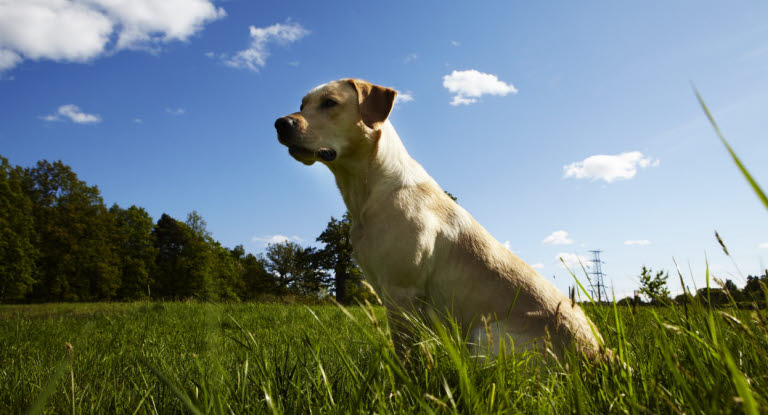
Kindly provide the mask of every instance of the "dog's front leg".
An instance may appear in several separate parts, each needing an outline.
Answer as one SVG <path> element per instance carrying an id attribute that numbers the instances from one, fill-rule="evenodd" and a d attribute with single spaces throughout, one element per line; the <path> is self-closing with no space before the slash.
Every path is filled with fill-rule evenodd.
<path id="1" fill-rule="evenodd" d="M 391 338 L 396 352 L 403 362 L 407 363 L 409 357 L 414 345 L 419 342 L 419 328 L 426 324 L 428 318 L 427 313 L 428 306 L 422 297 L 408 295 L 410 296 L 400 296 L 396 299 L 390 296 L 385 302 L 386 309 Z"/>

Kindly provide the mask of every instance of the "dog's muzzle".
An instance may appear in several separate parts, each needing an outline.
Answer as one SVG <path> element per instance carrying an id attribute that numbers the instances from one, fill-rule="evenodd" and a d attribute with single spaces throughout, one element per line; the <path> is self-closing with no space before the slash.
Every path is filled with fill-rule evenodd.
<path id="1" fill-rule="evenodd" d="M 333 149 L 329 148 L 322 148 L 315 150 L 308 149 L 299 143 L 296 132 L 297 122 L 293 117 L 287 116 L 276 119 L 274 126 L 278 135 L 278 141 L 289 148 L 289 154 L 295 158 L 304 159 L 315 157 L 327 162 L 335 160 L 337 156 L 337 152 Z"/>
<path id="2" fill-rule="evenodd" d="M 286 116 L 277 119 L 274 125 L 278 135 L 278 140 L 283 144 L 287 145 L 295 138 L 296 124 L 296 120 L 291 117 Z"/>

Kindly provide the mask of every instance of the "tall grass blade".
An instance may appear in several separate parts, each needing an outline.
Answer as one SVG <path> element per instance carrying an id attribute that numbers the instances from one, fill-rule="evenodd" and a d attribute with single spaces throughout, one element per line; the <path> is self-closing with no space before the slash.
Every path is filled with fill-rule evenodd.
<path id="1" fill-rule="evenodd" d="M 168 387 L 171 391 L 184 405 L 190 412 L 196 415 L 202 415 L 200 409 L 196 407 L 187 394 L 184 393 L 173 383 L 158 369 L 144 358 L 139 356 L 138 358 L 139 362 L 149 369 L 160 381 Z"/>
<path id="2" fill-rule="evenodd" d="M 59 364 L 47 382 L 45 389 L 41 392 L 27 411 L 26 415 L 35 415 L 41 412 L 51 395 L 54 391 L 59 380 L 64 374 L 69 366 L 67 359 L 63 359 Z"/>
<path id="3" fill-rule="evenodd" d="M 702 108 L 714 129 L 716 133 L 738 167 L 743 175 L 762 202 L 766 209 L 768 209 L 768 198 L 749 172 L 747 170 L 724 137 L 707 107 L 703 99 L 695 86 L 693 88 L 697 98 Z"/>

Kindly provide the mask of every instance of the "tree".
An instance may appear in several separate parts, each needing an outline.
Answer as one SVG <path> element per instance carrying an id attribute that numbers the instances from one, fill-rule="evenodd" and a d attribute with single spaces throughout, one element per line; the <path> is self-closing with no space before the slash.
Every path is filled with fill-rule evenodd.
<path id="1" fill-rule="evenodd" d="M 35 239 L 33 208 L 32 202 L 24 190 L 26 172 L 18 166 L 12 167 L 6 158 L 0 156 L 0 304 L 10 301 L 22 300 L 31 290 L 36 281 L 34 277 L 38 252 L 33 243 Z"/>
<path id="2" fill-rule="evenodd" d="M 319 265 L 320 257 L 314 248 L 304 248 L 293 242 L 288 241 L 280 243 L 271 244 L 266 248 L 265 257 L 265 269 L 276 278 L 277 286 L 277 294 L 293 293 L 305 295 L 318 294 L 321 290 L 329 285 L 330 278 Z"/>
<path id="3" fill-rule="evenodd" d="M 194 210 L 188 214 L 185 223 L 198 237 L 203 239 L 207 239 L 211 238 L 211 234 L 207 229 L 207 224 L 205 220 L 200 216 L 196 210 Z"/>
<path id="4" fill-rule="evenodd" d="M 352 259 L 352 248 L 350 240 L 350 228 L 351 220 L 348 212 L 346 212 L 340 221 L 332 217 L 328 223 L 326 228 L 317 239 L 318 242 L 322 242 L 326 245 L 319 252 L 321 266 L 333 271 L 334 277 L 334 289 L 337 302 L 342 303 L 346 303 L 346 286 L 353 269 L 357 268 Z"/>
<path id="5" fill-rule="evenodd" d="M 202 235 L 201 228 L 195 230 L 185 223 L 176 220 L 164 213 L 153 228 L 154 245 L 158 252 L 155 262 L 155 280 L 158 294 L 165 298 L 192 298 L 211 299 L 215 298 L 216 291 L 213 281 L 213 267 L 214 263 L 213 254 L 208 242 Z"/>
<path id="6" fill-rule="evenodd" d="M 730 300 L 724 290 L 719 288 L 702 288 L 697 291 L 696 298 L 702 302 L 711 306 L 717 306 L 721 305 L 728 304 Z"/>
<path id="7" fill-rule="evenodd" d="M 728 279 L 727 279 L 724 284 L 724 289 L 730 294 L 734 301 L 739 301 L 741 298 L 741 292 L 734 282 L 732 280 Z"/>
<path id="8" fill-rule="evenodd" d="M 763 294 L 763 288 L 760 284 L 768 286 L 768 269 L 763 276 L 752 275 L 748 275 L 747 278 L 746 284 L 742 292 L 745 298 L 752 300 L 753 299 L 760 299 L 765 298 Z"/>
<path id="9" fill-rule="evenodd" d="M 60 161 L 52 163 L 44 160 L 38 162 L 36 167 L 25 170 L 30 180 L 25 190 L 32 201 L 39 254 L 37 265 L 37 274 L 40 284 L 36 284 L 33 294 L 36 299 L 48 301 L 83 301 L 106 300 L 114 298 L 120 285 L 118 261 L 110 242 L 111 222 L 110 217 L 96 186 L 89 186 L 78 178 L 71 168 Z"/>
<path id="10" fill-rule="evenodd" d="M 113 223 L 113 228 L 111 234 L 113 247 L 118 259 L 121 283 L 118 293 L 118 297 L 124 299 L 136 299 L 150 296 L 149 287 L 153 284 L 149 274 L 154 264 L 157 251 L 152 240 L 153 220 L 142 207 L 132 206 L 127 209 L 122 209 L 115 203 L 109 210 Z"/>
<path id="11" fill-rule="evenodd" d="M 232 254 L 236 249 L 232 251 L 223 246 L 218 242 L 213 242 L 212 247 L 214 260 L 213 273 L 216 297 L 222 300 L 233 301 L 239 301 L 244 289 L 243 275 L 243 271 L 238 259 Z"/>
<path id="12" fill-rule="evenodd" d="M 640 277 L 640 292 L 647 296 L 651 304 L 659 304 L 665 302 L 668 298 L 670 294 L 667 285 L 668 274 L 663 271 L 658 271 L 654 277 L 652 269 L 643 266 Z"/>
<path id="13" fill-rule="evenodd" d="M 255 256 L 252 254 L 248 254 L 243 257 L 241 262 L 243 269 L 242 279 L 244 292 L 242 293 L 241 298 L 250 299 L 256 299 L 259 295 L 267 293 L 275 293 L 279 290 L 276 278 L 266 270 L 266 260 L 261 256 Z"/>

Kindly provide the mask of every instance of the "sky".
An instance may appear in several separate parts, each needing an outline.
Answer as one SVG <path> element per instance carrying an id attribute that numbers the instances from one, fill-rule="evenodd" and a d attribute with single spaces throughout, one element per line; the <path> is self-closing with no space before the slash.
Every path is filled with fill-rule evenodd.
<path id="1" fill-rule="evenodd" d="M 591 258 L 590 250 L 602 250 L 603 272 L 618 297 L 633 293 L 642 266 L 670 271 L 670 289 L 681 292 L 673 257 L 690 288 L 705 286 L 705 264 L 716 277 L 743 285 L 746 277 L 768 267 L 768 213 L 743 179 L 699 107 L 692 85 L 699 90 L 728 140 L 758 182 L 768 187 L 768 3 L 759 1 L 539 2 L 318 2 L 175 0 L 0 0 L 0 154 L 14 164 L 31 167 L 40 159 L 62 160 L 89 184 L 98 186 L 107 205 L 143 206 L 156 221 L 164 212 L 182 221 L 194 209 L 207 221 L 209 232 L 225 246 L 243 245 L 248 252 L 261 253 L 269 242 L 289 240 L 312 245 L 332 215 L 339 218 L 346 209 L 329 171 L 318 162 L 310 168 L 293 160 L 275 138 L 274 119 L 298 110 L 302 96 L 316 85 L 350 76 L 397 89 L 400 95 L 390 118 L 410 154 L 491 233 L 564 292 L 574 281 L 558 258 L 574 266 Z M 717 229 L 733 257 L 726 257 L 713 235 Z"/>

